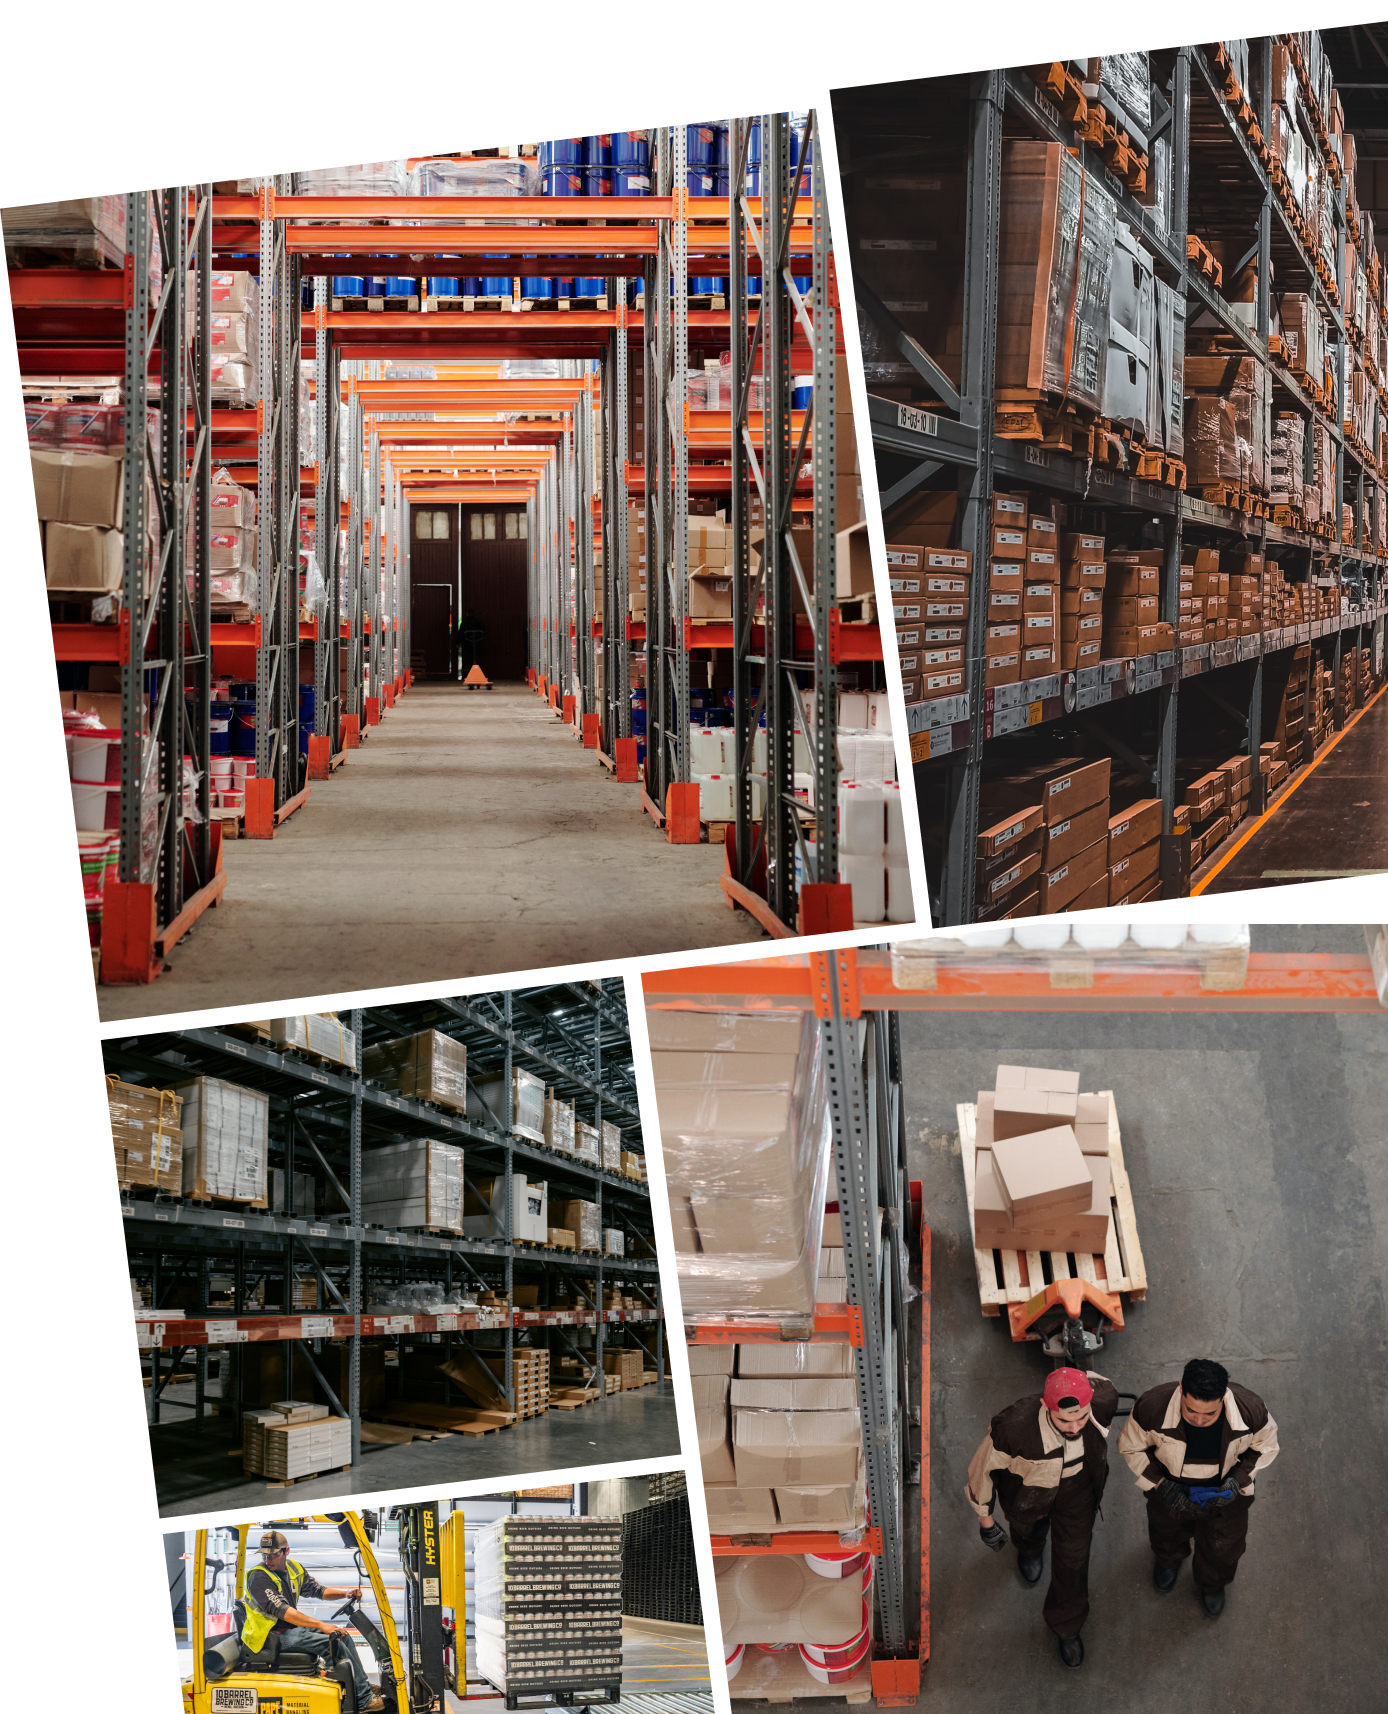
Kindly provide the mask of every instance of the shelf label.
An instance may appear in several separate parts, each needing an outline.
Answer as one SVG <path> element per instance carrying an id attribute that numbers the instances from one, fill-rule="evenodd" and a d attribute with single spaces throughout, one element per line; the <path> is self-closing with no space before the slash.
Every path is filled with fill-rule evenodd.
<path id="1" fill-rule="evenodd" d="M 166 1211 L 156 1211 L 153 1218 L 158 1222 L 171 1222 L 172 1216 L 170 1212 Z"/>
<path id="2" fill-rule="evenodd" d="M 149 1349 L 157 1346 L 161 1343 L 165 1330 L 165 1322 L 148 1322 L 146 1323 L 137 1323 L 137 1336 L 139 1347 L 143 1349 Z"/>
<path id="3" fill-rule="evenodd" d="M 938 433 L 939 420 L 937 415 L 906 404 L 898 404 L 897 422 L 899 427 L 934 438 Z"/>
<path id="4" fill-rule="evenodd" d="M 331 1337 L 334 1331 L 333 1317 L 324 1317 L 314 1318 L 306 1317 L 301 1319 L 301 1337 L 305 1339 L 323 1337 Z"/>
<path id="5" fill-rule="evenodd" d="M 245 1218 L 223 1217 L 222 1224 L 224 1228 L 231 1228 L 244 1229 L 246 1225 Z"/>
<path id="6" fill-rule="evenodd" d="M 325 1237 L 329 1235 L 329 1229 L 324 1226 L 310 1226 L 308 1229 L 308 1234 L 314 1236 Z"/>
<path id="7" fill-rule="evenodd" d="M 378 1317 L 377 1331 L 392 1334 L 413 1333 L 415 1329 L 415 1321 L 413 1316 L 391 1316 L 384 1319 L 384 1324 Z"/>
<path id="8" fill-rule="evenodd" d="M 1037 109 L 1053 127 L 1059 129 L 1061 121 L 1060 112 L 1043 93 L 1039 85 L 1033 84 L 1034 101 Z"/>
<path id="9" fill-rule="evenodd" d="M 1038 700 L 1030 703 L 1028 710 L 1028 726 L 1040 725 L 1043 719 L 1043 702 Z"/>
<path id="10" fill-rule="evenodd" d="M 311 1080 L 326 1086 L 331 1086 L 333 1081 L 328 1075 L 321 1072 L 310 1070 L 307 1075 Z"/>
<path id="11" fill-rule="evenodd" d="M 1048 469 L 1050 462 L 1049 456 L 1031 444 L 1027 444 L 1024 448 L 1024 461 L 1029 464 Z"/>
<path id="12" fill-rule="evenodd" d="M 224 1344 L 245 1343 L 249 1341 L 249 1330 L 241 1329 L 235 1320 L 228 1321 L 206 1321 L 205 1326 L 208 1344 Z"/>
<path id="13" fill-rule="evenodd" d="M 1097 467 L 1092 470 L 1091 479 L 1094 486 L 1114 486 L 1114 475 L 1112 471 L 1102 467 Z"/>
<path id="14" fill-rule="evenodd" d="M 128 1204 L 122 1204 L 122 1214 L 123 1218 L 133 1218 L 135 1213 L 134 1208 Z"/>
<path id="15" fill-rule="evenodd" d="M 456 1331 L 458 1323 L 457 1315 L 437 1315 L 435 1321 L 437 1330 L 443 1332 Z"/>
<path id="16" fill-rule="evenodd" d="M 248 1055 L 248 1047 L 244 1044 L 227 1038 L 220 1044 L 225 1051 L 237 1054 L 244 1057 Z"/>
<path id="17" fill-rule="evenodd" d="M 398 1245 L 401 1242 L 399 1233 L 384 1233 L 379 1234 L 381 1241 L 389 1244 L 394 1244 Z"/>

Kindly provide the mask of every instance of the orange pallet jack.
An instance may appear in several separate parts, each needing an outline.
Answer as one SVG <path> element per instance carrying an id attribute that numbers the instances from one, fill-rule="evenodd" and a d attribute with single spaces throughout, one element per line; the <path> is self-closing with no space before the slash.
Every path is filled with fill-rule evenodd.
<path id="1" fill-rule="evenodd" d="M 474 689 L 484 688 L 488 690 L 493 688 L 492 682 L 488 680 L 479 665 L 474 664 L 470 669 L 463 683 L 465 688 Z"/>

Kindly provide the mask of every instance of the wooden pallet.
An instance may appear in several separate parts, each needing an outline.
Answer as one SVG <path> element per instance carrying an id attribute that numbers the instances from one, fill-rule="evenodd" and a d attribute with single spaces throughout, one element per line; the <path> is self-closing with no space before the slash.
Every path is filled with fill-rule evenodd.
<path id="1" fill-rule="evenodd" d="M 1108 1243 L 1102 1255 L 1075 1254 L 1046 1252 L 1052 1280 L 1079 1277 L 1111 1293 L 1126 1292 L 1133 1303 L 1145 1299 L 1147 1280 L 1112 1091 L 1101 1091 L 1109 1100 L 1111 1195 Z M 973 1251 L 983 1315 L 998 1317 L 1009 1303 L 1026 1303 L 1040 1288 L 1046 1277 L 1042 1251 L 985 1250 L 975 1246 Z M 960 1102 L 956 1108 L 971 1236 L 974 1224 L 976 1104 Z"/>
<path id="2" fill-rule="evenodd" d="M 869 1703 L 873 1696 L 871 1668 L 868 1664 L 853 1679 L 841 1684 L 824 1684 L 810 1674 L 797 1650 L 768 1653 L 748 1644 L 739 1671 L 727 1686 L 733 1702 L 756 1702 L 773 1705 L 787 1705 L 801 1698 L 835 1699 L 858 1705 Z"/>
<path id="3" fill-rule="evenodd" d="M 380 296 L 364 295 L 346 295 L 332 298 L 331 307 L 334 312 L 362 312 L 383 313 L 387 311 L 394 313 L 416 312 L 419 308 L 419 298 L 416 294 Z"/>
<path id="4" fill-rule="evenodd" d="M 562 313 L 575 309 L 589 308 L 599 310 L 607 310 L 608 304 L 607 296 L 573 296 L 543 298 L 520 298 L 520 311 L 525 312 L 538 310 Z"/>
<path id="5" fill-rule="evenodd" d="M 1152 449 L 1134 449 L 1136 453 L 1136 467 L 1134 472 L 1139 479 L 1157 482 L 1178 490 L 1186 489 L 1187 471 L 1185 462 L 1171 457 L 1163 451 Z"/>
<path id="6" fill-rule="evenodd" d="M 471 313 L 489 310 L 512 311 L 514 300 L 510 294 L 500 295 L 470 297 L 458 296 L 426 296 L 423 300 L 423 311 L 433 313 Z"/>
<path id="7" fill-rule="evenodd" d="M 415 1428 L 478 1436 L 514 1426 L 519 1419 L 515 1413 L 485 1410 L 474 1407 L 437 1405 L 425 1403 L 407 1403 L 375 1407 L 373 1415 L 386 1422 L 400 1422 Z"/>
<path id="8" fill-rule="evenodd" d="M 599 1401 L 605 1395 L 596 1388 L 574 1388 L 551 1390 L 550 1405 L 551 1409 L 574 1410 Z"/>

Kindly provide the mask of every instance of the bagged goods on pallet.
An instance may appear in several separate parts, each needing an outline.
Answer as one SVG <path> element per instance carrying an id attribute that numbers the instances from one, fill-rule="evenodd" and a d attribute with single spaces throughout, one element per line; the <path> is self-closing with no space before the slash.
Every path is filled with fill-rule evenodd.
<path id="1" fill-rule="evenodd" d="M 995 382 L 998 387 L 1064 392 L 1072 402 L 1101 411 L 1110 327 L 1112 265 L 1118 241 L 1113 198 L 1058 144 L 1013 140 L 1003 145 L 1000 253 L 1005 259 L 1000 270 Z"/>
<path id="2" fill-rule="evenodd" d="M 431 1139 L 412 1139 L 363 1152 L 362 1164 L 361 1217 L 370 1224 L 427 1228 L 463 1233 L 464 1152 L 459 1146 Z"/>
<path id="3" fill-rule="evenodd" d="M 512 1133 L 541 1143 L 547 1140 L 544 1128 L 545 1086 L 542 1079 L 519 1067 L 512 1067 Z M 467 1115 L 475 1122 L 504 1130 L 506 1090 L 505 1077 L 500 1075 L 473 1076 L 468 1092 Z"/>
<path id="4" fill-rule="evenodd" d="M 367 1078 L 388 1083 L 402 1094 L 433 1103 L 463 1114 L 467 1108 L 467 1045 L 439 1031 L 427 1031 L 368 1047 L 363 1051 L 362 1074 Z"/>
<path id="5" fill-rule="evenodd" d="M 540 1691 L 547 1685 L 576 1694 L 587 1689 L 590 1698 L 620 1683 L 622 1671 L 623 1520 L 619 1517 L 509 1516 L 479 1530 L 473 1542 L 473 1593 L 471 1606 L 478 1673 L 507 1695 Z"/>
<path id="6" fill-rule="evenodd" d="M 199 1077 L 177 1089 L 183 1100 L 184 1144 L 182 1194 L 198 1199 L 219 1198 L 266 1205 L 269 1097 L 259 1091 L 211 1077 Z"/>
<path id="7" fill-rule="evenodd" d="M 810 1314 L 814 1305 L 828 1156 L 829 1124 L 818 1029 L 807 1019 L 764 1019 L 735 1014 L 650 1013 L 652 1047 L 656 1050 L 658 1101 L 685 1308 L 694 1314 Z"/>
<path id="8" fill-rule="evenodd" d="M 332 1014 L 306 1014 L 293 1017 L 268 1020 L 264 1026 L 274 1047 L 280 1049 L 293 1048 L 331 1063 L 354 1067 L 356 1062 L 355 1035 Z"/>
<path id="9" fill-rule="evenodd" d="M 177 1194 L 182 1188 L 182 1158 L 183 1136 L 181 1128 L 182 1097 L 177 1091 L 133 1085 L 109 1076 L 106 1085 L 118 1181 L 123 1186 L 145 1186 Z"/>

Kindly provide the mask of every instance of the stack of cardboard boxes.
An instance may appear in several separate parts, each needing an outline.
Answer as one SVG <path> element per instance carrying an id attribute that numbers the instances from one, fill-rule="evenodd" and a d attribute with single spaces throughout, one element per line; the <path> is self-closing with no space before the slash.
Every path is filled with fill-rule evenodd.
<path id="1" fill-rule="evenodd" d="M 183 1104 L 183 1194 L 197 1200 L 220 1199 L 267 1207 L 267 1165 L 270 1098 L 262 1092 L 203 1075 L 177 1088 Z"/>
<path id="2" fill-rule="evenodd" d="M 657 1009 L 648 1013 L 656 1090 L 683 1304 L 687 1314 L 706 1316 L 759 1314 L 780 1317 L 811 1314 L 815 1303 L 830 1131 L 818 1032 L 811 1019 L 763 1017 L 734 1013 L 675 1012 Z"/>
<path id="3" fill-rule="evenodd" d="M 1109 1097 L 1079 1093 L 1077 1072 L 999 1065 L 994 1090 L 979 1092 L 975 1136 L 974 1240 L 977 1248 L 1098 1254 L 1106 1249 L 1110 1221 Z"/>
<path id="4" fill-rule="evenodd" d="M 976 888 L 977 920 L 984 921 L 1108 905 L 1110 761 L 1070 758 L 986 781 L 982 787 L 980 820 L 986 824 L 978 836 Z"/>
<path id="5" fill-rule="evenodd" d="M 251 620 L 258 611 L 256 500 L 253 492 L 236 484 L 224 469 L 215 471 L 210 500 L 211 522 L 209 556 L 212 605 L 218 622 L 239 622 Z M 191 523 L 188 552 L 191 560 Z"/>
<path id="6" fill-rule="evenodd" d="M 119 449 L 106 453 L 31 448 L 31 469 L 43 548 L 46 588 L 55 595 L 68 598 L 64 606 L 83 605 L 82 614 L 65 612 L 59 617 L 115 620 L 121 603 L 124 547 L 124 455 Z M 150 594 L 153 557 L 146 551 L 143 593 Z M 146 512 L 158 517 L 149 494 Z M 93 599 L 100 603 L 94 613 L 88 606 Z"/>
<path id="7" fill-rule="evenodd" d="M 118 1182 L 122 1188 L 137 1186 L 179 1194 L 183 1187 L 181 1111 L 184 1099 L 176 1091 L 129 1084 L 118 1079 L 108 1079 L 106 1084 Z"/>
<path id="8" fill-rule="evenodd" d="M 1060 667 L 1066 671 L 1095 665 L 1102 659 L 1103 601 L 1107 578 L 1104 536 L 1093 532 L 1065 530 L 1061 534 L 1060 611 Z"/>
<path id="9" fill-rule="evenodd" d="M 363 1222 L 390 1227 L 418 1227 L 440 1232 L 463 1233 L 464 1150 L 456 1145 L 432 1139 L 411 1139 L 363 1151 L 361 1205 Z"/>
<path id="10" fill-rule="evenodd" d="M 1108 828 L 1109 906 L 1128 906 L 1160 895 L 1160 844 L 1162 809 L 1161 799 L 1140 799 L 1109 819 Z"/>
<path id="11" fill-rule="evenodd" d="M 364 1050 L 362 1068 L 363 1076 L 383 1082 L 405 1095 L 434 1104 L 454 1112 L 465 1113 L 467 1109 L 467 1046 L 438 1031 L 426 1031 L 415 1035 L 377 1044 Z"/>
<path id="12" fill-rule="evenodd" d="M 1161 570 L 1165 556 L 1161 550 L 1135 550 L 1109 553 L 1103 597 L 1102 657 L 1107 658 L 1132 658 L 1152 655 L 1176 646 L 1172 625 L 1159 620 L 1159 595 Z"/>
<path id="13" fill-rule="evenodd" d="M 214 271 L 209 283 L 210 311 L 211 380 L 214 400 L 224 405 L 253 404 L 258 396 L 257 351 L 258 277 L 243 270 Z M 194 276 L 189 274 L 188 324 L 191 333 L 195 319 Z"/>
<path id="14" fill-rule="evenodd" d="M 546 1087 L 542 1079 L 516 1065 L 512 1072 L 511 1102 L 512 1110 L 512 1134 L 545 1143 L 544 1118 Z M 503 1128 L 505 1123 L 506 1088 L 504 1076 L 499 1074 L 473 1075 L 467 1098 L 467 1115 L 473 1121 L 490 1127 Z"/>

